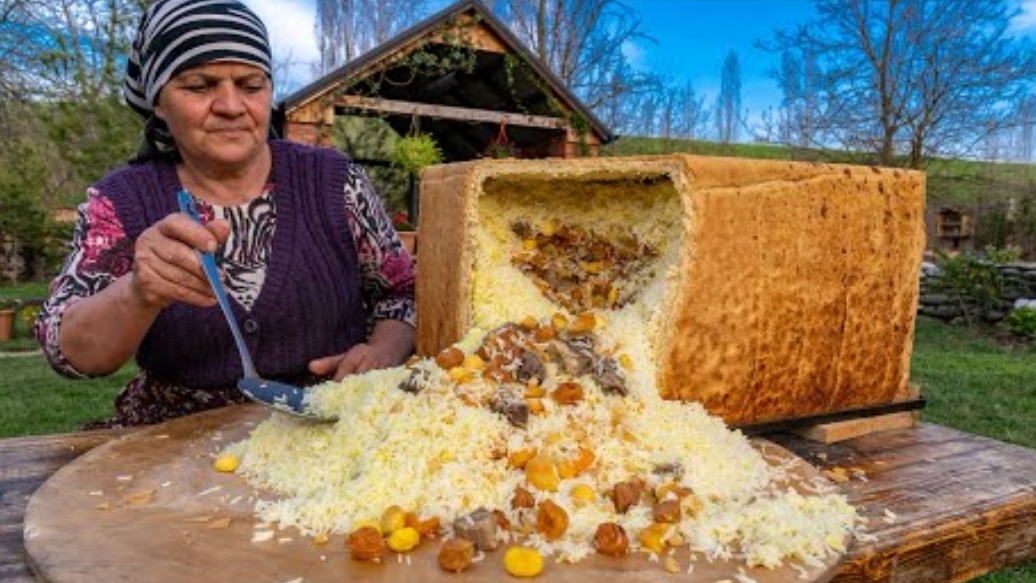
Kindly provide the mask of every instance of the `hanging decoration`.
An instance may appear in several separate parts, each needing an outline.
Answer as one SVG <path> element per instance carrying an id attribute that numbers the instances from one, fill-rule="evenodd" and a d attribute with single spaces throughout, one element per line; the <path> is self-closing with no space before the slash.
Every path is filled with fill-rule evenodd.
<path id="1" fill-rule="evenodd" d="M 489 143 L 484 151 L 484 157 L 496 159 L 511 158 L 517 158 L 519 154 L 518 148 L 510 140 L 507 134 L 505 121 L 501 119 L 497 135 L 493 141 Z"/>

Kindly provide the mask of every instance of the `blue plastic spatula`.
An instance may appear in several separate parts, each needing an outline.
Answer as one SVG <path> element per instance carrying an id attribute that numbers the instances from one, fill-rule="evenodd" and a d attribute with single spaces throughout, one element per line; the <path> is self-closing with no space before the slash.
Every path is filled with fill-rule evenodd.
<path id="1" fill-rule="evenodd" d="M 212 254 L 196 251 L 207 279 L 214 293 L 232 334 L 242 363 L 243 375 L 237 385 L 238 389 L 251 400 L 285 413 L 311 420 L 332 422 L 336 418 L 319 415 L 307 410 L 303 402 L 306 391 L 298 387 L 279 382 L 262 379 L 258 374 L 231 309 Z M 200 219 L 194 200 L 186 190 L 181 190 L 177 193 L 180 210 L 200 224 Z"/>

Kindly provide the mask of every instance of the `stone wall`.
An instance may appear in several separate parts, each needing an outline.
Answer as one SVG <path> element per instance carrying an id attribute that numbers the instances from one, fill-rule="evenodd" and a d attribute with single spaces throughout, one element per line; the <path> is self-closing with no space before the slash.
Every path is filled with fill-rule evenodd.
<path id="1" fill-rule="evenodd" d="M 1036 299 L 1036 263 L 1010 263 L 997 267 L 1003 281 L 1003 294 L 993 307 L 981 307 L 977 303 L 945 289 L 940 285 L 941 275 L 939 268 L 934 264 L 925 262 L 922 266 L 920 281 L 920 297 L 918 313 L 944 320 L 963 318 L 967 315 L 980 318 L 988 322 L 998 322 L 1009 314 L 1018 299 Z"/>

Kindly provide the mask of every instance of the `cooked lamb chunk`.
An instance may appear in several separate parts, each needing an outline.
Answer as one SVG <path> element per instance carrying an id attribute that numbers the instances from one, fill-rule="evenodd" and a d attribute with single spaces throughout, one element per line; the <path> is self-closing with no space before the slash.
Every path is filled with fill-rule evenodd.
<path id="1" fill-rule="evenodd" d="M 592 376 L 597 382 L 605 393 L 626 396 L 629 391 L 626 383 L 626 379 L 618 363 L 614 358 L 608 357 L 603 357 L 595 360 L 593 364 Z"/>
<path id="2" fill-rule="evenodd" d="M 456 536 L 471 541 L 480 551 L 491 551 L 496 549 L 499 543 L 497 536 L 497 524 L 495 516 L 485 508 L 479 508 L 468 515 L 456 519 L 454 523 L 454 529 Z"/>

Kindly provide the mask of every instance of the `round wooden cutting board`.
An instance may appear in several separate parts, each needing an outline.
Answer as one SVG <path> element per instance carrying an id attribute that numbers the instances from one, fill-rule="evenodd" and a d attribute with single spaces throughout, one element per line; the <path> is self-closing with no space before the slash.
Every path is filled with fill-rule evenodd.
<path id="1" fill-rule="evenodd" d="M 490 553 L 462 574 L 450 574 L 439 569 L 436 562 L 438 543 L 424 543 L 406 557 L 389 552 L 381 565 L 350 559 L 340 534 L 321 545 L 291 529 L 258 524 L 251 511 L 256 500 L 263 496 L 234 474 L 220 474 L 212 468 L 213 455 L 231 443 L 243 439 L 255 425 L 273 413 L 259 406 L 248 405 L 217 410 L 146 428 L 91 450 L 54 474 L 31 498 L 25 515 L 25 546 L 29 563 L 40 580 L 49 583 L 69 583 L 133 581 L 137 583 L 190 582 L 237 582 L 300 583 L 357 581 L 432 582 L 464 582 L 508 579 L 502 567 L 503 549 Z M 538 580 L 554 583 L 600 580 L 661 583 L 669 580 L 712 582 L 735 578 L 742 573 L 760 583 L 800 583 L 828 581 L 837 570 L 837 556 L 816 568 L 747 569 L 732 562 L 697 560 L 689 575 L 687 555 L 676 554 L 681 570 L 675 575 L 664 570 L 662 563 L 637 555 L 616 559 L 595 555 L 574 565 L 549 562 Z M 774 463 L 791 461 L 802 478 L 816 478 L 819 472 L 792 454 L 768 442 L 760 444 Z"/>

